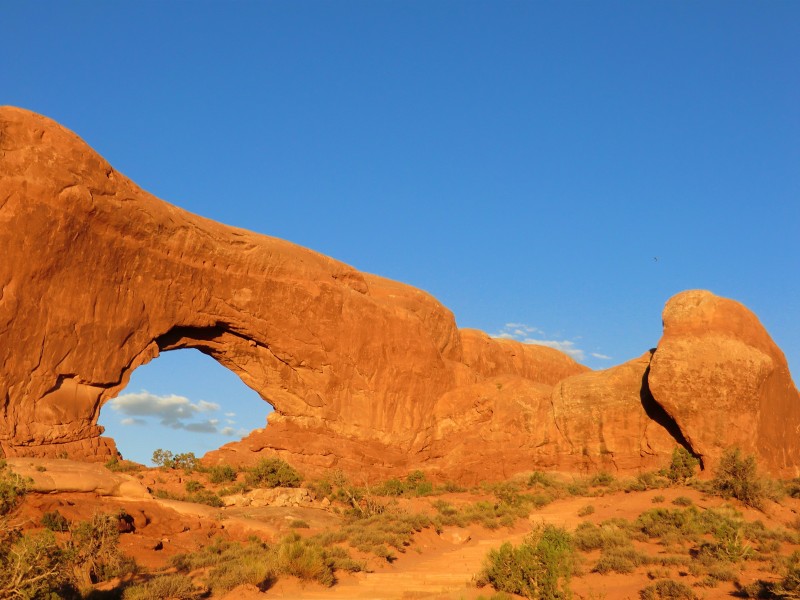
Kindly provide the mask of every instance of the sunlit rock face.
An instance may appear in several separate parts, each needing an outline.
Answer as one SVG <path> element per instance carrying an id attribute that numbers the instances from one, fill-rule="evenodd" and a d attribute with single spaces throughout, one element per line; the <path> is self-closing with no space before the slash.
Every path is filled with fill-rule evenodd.
<path id="1" fill-rule="evenodd" d="M 698 289 L 677 294 L 668 302 L 663 312 L 664 333 L 653 356 L 648 380 L 653 396 L 677 424 L 691 449 L 703 458 L 705 466 L 712 468 L 726 449 L 736 446 L 759 457 L 761 466 L 774 473 L 795 474 L 800 461 L 800 396 L 792 380 L 785 357 L 754 314 L 740 303 Z"/>
<path id="2" fill-rule="evenodd" d="M 132 371 L 168 349 L 196 348 L 228 367 L 275 408 L 268 427 L 206 456 L 209 462 L 253 463 L 265 454 L 282 456 L 310 474 L 336 468 L 363 479 L 400 475 L 416 467 L 461 480 L 497 479 L 535 468 L 636 470 L 663 463 L 678 442 L 713 460 L 727 438 L 761 454 L 771 467 L 786 469 L 797 465 L 797 394 L 782 356 L 753 316 L 753 335 L 733 329 L 709 363 L 700 320 L 689 336 L 666 306 L 664 338 L 654 354 L 596 374 L 557 350 L 491 338 L 473 330 L 458 330 L 452 314 L 431 296 L 412 287 L 358 271 L 342 263 L 287 242 L 206 220 L 155 198 L 116 171 L 77 136 L 47 118 L 20 109 L 0 108 L 0 339 L 0 450 L 6 456 L 39 456 L 105 460 L 117 451 L 96 423 L 100 407 L 124 388 Z M 719 381 L 705 370 L 724 363 L 725 380 L 740 396 L 719 395 Z M 698 416 L 698 401 L 714 416 L 706 430 Z M 755 417 L 757 436 L 746 435 L 746 423 Z M 720 357 L 735 345 L 752 349 Z M 778 432 L 772 440 L 761 440 L 765 431 Z M 720 426 L 726 413 L 735 427 Z M 713 302 L 731 303 L 704 292 Z"/>

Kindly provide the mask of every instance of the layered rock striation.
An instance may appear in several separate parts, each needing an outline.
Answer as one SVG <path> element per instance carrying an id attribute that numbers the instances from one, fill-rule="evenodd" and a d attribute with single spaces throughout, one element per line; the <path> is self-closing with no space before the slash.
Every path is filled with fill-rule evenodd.
<path id="1" fill-rule="evenodd" d="M 428 294 L 412 287 L 369 274 L 294 244 L 206 220 L 153 197 L 119 173 L 74 134 L 46 118 L 20 109 L 0 107 L 0 348 L 0 451 L 6 456 L 61 457 L 103 460 L 117 451 L 96 423 L 101 406 L 124 388 L 133 370 L 168 350 L 194 347 L 228 367 L 275 408 L 268 426 L 207 456 L 208 460 L 250 463 L 265 453 L 278 454 L 311 472 L 337 468 L 368 478 L 397 475 L 418 467 L 463 480 L 494 479 L 534 468 L 635 470 L 663 464 L 676 444 L 682 444 L 708 462 L 733 442 L 760 455 L 771 470 L 793 472 L 798 465 L 798 395 L 783 357 L 754 315 L 738 303 L 696 290 L 673 297 L 664 311 L 665 333 L 655 352 L 606 371 L 593 372 L 554 349 L 491 338 L 481 332 L 457 329 L 452 313 Z"/>

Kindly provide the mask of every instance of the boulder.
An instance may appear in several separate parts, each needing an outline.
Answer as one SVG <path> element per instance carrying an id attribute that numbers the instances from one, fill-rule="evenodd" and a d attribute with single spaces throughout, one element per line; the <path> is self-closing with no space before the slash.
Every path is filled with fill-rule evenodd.
<path id="1" fill-rule="evenodd" d="M 713 467 L 726 449 L 737 446 L 746 453 L 755 454 L 763 468 L 774 473 L 796 475 L 800 460 L 800 396 L 792 380 L 785 357 L 755 315 L 740 303 L 699 289 L 678 294 L 668 301 L 663 312 L 663 335 L 654 354 L 649 374 L 649 385 L 655 399 L 677 424 L 692 450 L 703 460 L 705 467 Z"/>

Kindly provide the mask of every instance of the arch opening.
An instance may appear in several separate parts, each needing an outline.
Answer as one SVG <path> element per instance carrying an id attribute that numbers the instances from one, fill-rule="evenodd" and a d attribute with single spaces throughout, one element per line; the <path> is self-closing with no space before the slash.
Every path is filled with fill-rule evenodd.
<path id="1" fill-rule="evenodd" d="M 134 370 L 127 385 L 114 398 L 107 401 L 100 410 L 98 424 L 105 428 L 104 436 L 113 438 L 123 458 L 148 465 L 152 463 L 153 450 L 164 449 L 177 453 L 192 452 L 198 457 L 227 443 L 239 440 L 253 430 L 266 427 L 266 417 L 274 409 L 257 392 L 246 386 L 236 374 L 199 349 L 181 347 L 163 351 L 158 357 Z"/>

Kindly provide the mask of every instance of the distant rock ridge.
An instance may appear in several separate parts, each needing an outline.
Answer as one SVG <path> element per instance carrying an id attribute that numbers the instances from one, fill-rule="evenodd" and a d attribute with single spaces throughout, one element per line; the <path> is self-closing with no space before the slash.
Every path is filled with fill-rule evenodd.
<path id="1" fill-rule="evenodd" d="M 209 462 L 253 463 L 265 454 L 281 456 L 310 474 L 336 468 L 363 479 L 397 476 L 418 468 L 458 481 L 494 480 L 534 469 L 639 471 L 664 465 L 676 444 L 684 445 L 709 465 L 732 443 L 757 454 L 767 470 L 796 475 L 799 464 L 800 399 L 784 357 L 754 315 L 740 304 L 703 291 L 684 292 L 671 299 L 664 310 L 664 334 L 655 351 L 606 371 L 591 371 L 555 349 L 493 338 L 474 330 L 458 330 L 451 312 L 428 294 L 410 286 L 371 275 L 295 244 L 206 220 L 153 197 L 119 173 L 74 134 L 41 115 L 4 106 L 0 110 L 0 246 L 6 253 L 0 267 L 0 446 L 2 455 L 105 460 L 117 450 L 96 423 L 101 406 L 124 388 L 133 370 L 167 350 L 195 347 L 230 369 L 274 407 L 267 427 L 205 456 Z"/>

